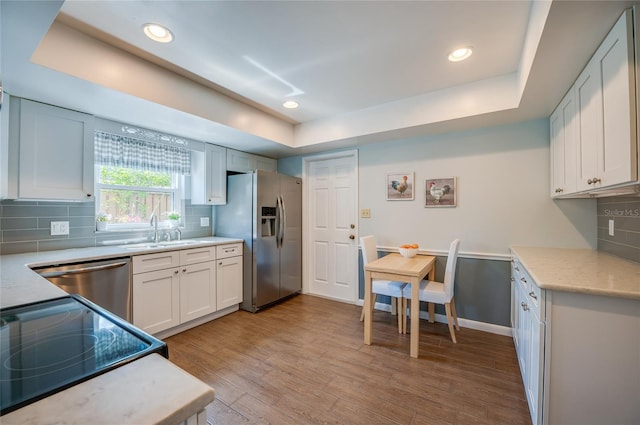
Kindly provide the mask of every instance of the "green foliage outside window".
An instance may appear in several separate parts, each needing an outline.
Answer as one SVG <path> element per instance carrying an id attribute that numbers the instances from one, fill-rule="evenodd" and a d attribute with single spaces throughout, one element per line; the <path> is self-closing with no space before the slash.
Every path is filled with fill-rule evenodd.
<path id="1" fill-rule="evenodd" d="M 148 222 L 153 211 L 161 219 L 174 209 L 173 205 L 175 188 L 173 174 L 138 170 L 128 168 L 101 166 L 99 172 L 100 209 L 112 217 L 109 222 L 113 224 L 122 223 L 144 223 Z"/>

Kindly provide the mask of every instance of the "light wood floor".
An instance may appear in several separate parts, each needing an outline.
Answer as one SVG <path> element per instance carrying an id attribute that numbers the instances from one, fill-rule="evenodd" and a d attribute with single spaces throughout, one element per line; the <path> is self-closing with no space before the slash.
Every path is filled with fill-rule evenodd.
<path id="1" fill-rule="evenodd" d="M 396 317 L 381 311 L 374 312 L 373 346 L 363 345 L 363 324 L 359 321 L 360 307 L 306 295 L 299 295 L 283 303 L 256 314 L 240 311 L 166 339 L 171 361 L 213 387 L 216 392 L 216 401 L 207 408 L 208 422 L 212 424 L 483 424 L 531 424 L 512 338 L 463 328 L 457 335 L 458 345 L 451 342 L 446 325 L 421 321 L 420 354 L 418 359 L 409 358 L 409 335 L 398 335 Z"/>

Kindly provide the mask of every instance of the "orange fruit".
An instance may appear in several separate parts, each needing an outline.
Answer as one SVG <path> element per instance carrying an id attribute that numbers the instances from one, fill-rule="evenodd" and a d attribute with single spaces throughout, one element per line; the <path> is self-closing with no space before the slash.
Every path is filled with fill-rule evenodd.
<path id="1" fill-rule="evenodd" d="M 419 245 L 417 244 L 413 244 L 409 247 L 416 249 L 420 248 L 419 247 Z"/>

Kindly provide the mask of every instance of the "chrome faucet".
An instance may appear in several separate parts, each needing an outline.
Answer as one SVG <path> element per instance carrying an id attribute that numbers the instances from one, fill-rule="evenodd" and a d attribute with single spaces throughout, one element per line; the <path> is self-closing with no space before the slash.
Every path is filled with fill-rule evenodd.
<path id="1" fill-rule="evenodd" d="M 157 243 L 158 241 L 158 219 L 156 215 L 155 216 L 155 211 L 151 213 L 150 224 L 154 229 L 154 235 L 152 241 L 152 242 Z"/>

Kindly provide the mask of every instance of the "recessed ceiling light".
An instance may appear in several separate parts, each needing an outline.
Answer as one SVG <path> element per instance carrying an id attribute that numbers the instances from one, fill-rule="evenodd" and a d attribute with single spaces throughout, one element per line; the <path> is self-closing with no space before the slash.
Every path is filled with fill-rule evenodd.
<path id="1" fill-rule="evenodd" d="M 283 106 L 288 109 L 294 109 L 299 107 L 299 103 L 293 100 L 288 100 L 283 103 Z"/>
<path id="2" fill-rule="evenodd" d="M 143 30 L 146 36 L 151 39 L 157 42 L 164 43 L 170 43 L 173 39 L 173 35 L 169 29 L 159 24 L 148 23 L 143 26 Z"/>
<path id="3" fill-rule="evenodd" d="M 462 48 L 455 50 L 454 51 L 450 53 L 448 57 L 449 61 L 455 62 L 464 60 L 470 57 L 472 53 L 472 49 L 468 47 L 466 48 Z"/>

